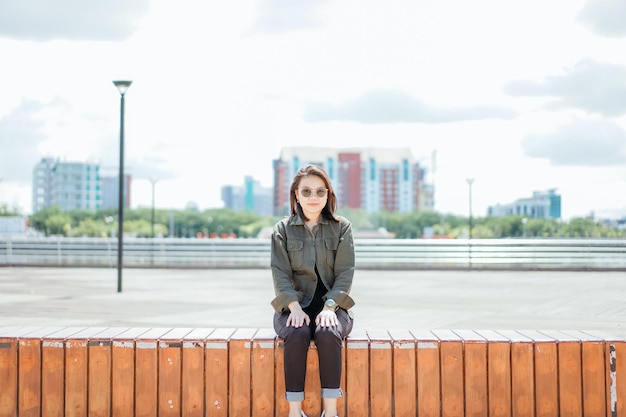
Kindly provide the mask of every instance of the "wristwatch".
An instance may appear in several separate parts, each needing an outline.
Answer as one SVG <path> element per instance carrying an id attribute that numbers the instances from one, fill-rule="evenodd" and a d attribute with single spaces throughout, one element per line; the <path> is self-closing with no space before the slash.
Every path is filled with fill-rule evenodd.
<path id="1" fill-rule="evenodd" d="M 327 299 L 324 304 L 324 307 L 330 309 L 334 311 L 336 311 L 339 307 L 333 299 Z"/>

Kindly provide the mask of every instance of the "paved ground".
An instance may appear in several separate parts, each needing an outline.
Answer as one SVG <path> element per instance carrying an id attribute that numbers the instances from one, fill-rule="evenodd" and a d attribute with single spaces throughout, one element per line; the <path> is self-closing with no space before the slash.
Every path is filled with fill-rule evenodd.
<path id="1" fill-rule="evenodd" d="M 621 338 L 626 338 L 626 273 L 618 272 L 388 271 L 361 270 L 356 273 L 352 293 L 357 303 L 353 310 L 356 316 L 355 329 L 466 329 L 487 330 L 510 329 L 558 330 L 600 330 Z M 271 327 L 273 312 L 269 303 L 273 296 L 270 269 L 220 269 L 216 270 L 128 269 L 123 270 L 123 292 L 117 293 L 117 270 L 99 268 L 18 268 L 0 267 L 0 326 L 224 327 L 247 328 Z"/>

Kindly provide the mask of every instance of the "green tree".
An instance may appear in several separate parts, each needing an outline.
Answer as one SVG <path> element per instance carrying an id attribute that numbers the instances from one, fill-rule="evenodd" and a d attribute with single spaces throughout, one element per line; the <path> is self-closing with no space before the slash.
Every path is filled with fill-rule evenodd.
<path id="1" fill-rule="evenodd" d="M 70 215 L 66 213 L 60 213 L 58 214 L 53 214 L 47 218 L 44 222 L 45 231 L 47 236 L 53 235 L 66 236 L 71 232 L 72 226 L 72 219 Z"/>

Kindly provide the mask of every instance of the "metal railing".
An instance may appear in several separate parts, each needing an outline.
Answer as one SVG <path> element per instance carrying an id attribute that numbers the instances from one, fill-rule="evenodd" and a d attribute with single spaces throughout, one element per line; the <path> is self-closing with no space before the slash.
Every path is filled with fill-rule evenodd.
<path id="1" fill-rule="evenodd" d="M 626 270 L 626 239 L 464 239 L 448 240 L 426 239 L 355 239 L 356 263 L 358 268 L 379 269 L 517 269 L 540 270 Z M 190 268 L 268 268 L 270 259 L 270 243 L 268 239 L 248 239 L 124 238 L 124 267 Z M 0 238 L 0 266 L 72 266 L 117 267 L 117 238 L 9 238 Z"/>

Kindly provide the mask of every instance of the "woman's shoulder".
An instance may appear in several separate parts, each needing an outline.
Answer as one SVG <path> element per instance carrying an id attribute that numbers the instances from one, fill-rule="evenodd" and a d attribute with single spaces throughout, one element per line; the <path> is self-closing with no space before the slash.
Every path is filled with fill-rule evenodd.
<path id="1" fill-rule="evenodd" d="M 345 217 L 340 215 L 336 215 L 335 217 L 336 217 L 340 224 L 345 225 L 350 225 L 351 223 L 349 219 Z"/>

